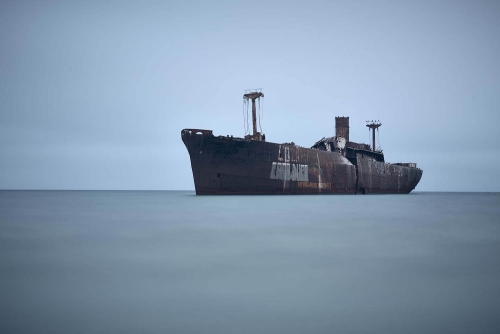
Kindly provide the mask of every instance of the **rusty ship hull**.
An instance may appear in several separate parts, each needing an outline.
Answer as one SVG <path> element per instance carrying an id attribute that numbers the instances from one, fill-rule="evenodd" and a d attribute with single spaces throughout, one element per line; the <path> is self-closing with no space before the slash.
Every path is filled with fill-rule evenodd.
<path id="1" fill-rule="evenodd" d="M 416 186 L 422 177 L 422 170 L 411 164 L 391 164 L 384 162 L 383 155 L 359 144 L 348 143 L 346 147 L 335 149 L 333 141 L 324 140 L 313 148 L 303 148 L 292 143 L 281 144 L 246 138 L 215 136 L 211 130 L 185 129 L 181 131 L 182 139 L 189 153 L 196 192 L 197 195 L 236 194 L 402 194 L 410 193 Z"/>

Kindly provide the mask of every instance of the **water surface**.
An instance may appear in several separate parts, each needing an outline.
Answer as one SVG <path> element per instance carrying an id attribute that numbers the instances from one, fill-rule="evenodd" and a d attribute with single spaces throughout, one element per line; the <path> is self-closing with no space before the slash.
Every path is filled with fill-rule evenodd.
<path id="1" fill-rule="evenodd" d="M 194 192 L 24 191 L 0 191 L 0 333 L 412 333 L 500 333 L 500 193 L 413 193 L 409 195 L 333 196 L 194 196 Z"/>

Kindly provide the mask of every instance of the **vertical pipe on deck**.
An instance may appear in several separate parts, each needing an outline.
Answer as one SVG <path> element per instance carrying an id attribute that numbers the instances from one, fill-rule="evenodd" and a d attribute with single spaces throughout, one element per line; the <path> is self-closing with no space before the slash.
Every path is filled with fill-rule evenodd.
<path id="1" fill-rule="evenodd" d="M 257 138 L 257 132 L 256 115 L 256 109 L 255 98 L 253 98 L 252 101 L 252 113 L 253 131 L 253 137 L 255 141 Z"/>
<path id="2" fill-rule="evenodd" d="M 372 130 L 372 137 L 373 149 L 374 153 L 376 148 L 375 145 L 375 128 L 370 129 Z"/>

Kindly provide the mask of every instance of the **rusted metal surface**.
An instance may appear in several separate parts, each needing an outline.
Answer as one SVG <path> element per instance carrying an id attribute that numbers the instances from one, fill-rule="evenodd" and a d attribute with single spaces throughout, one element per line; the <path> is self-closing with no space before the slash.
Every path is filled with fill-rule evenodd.
<path id="1" fill-rule="evenodd" d="M 420 169 L 384 163 L 360 153 L 356 157 L 356 165 L 339 153 L 288 145 L 226 137 L 215 137 L 208 131 L 185 129 L 182 133 L 182 139 L 186 146 L 190 155 L 196 194 L 323 194 L 342 193 L 346 194 L 365 193 L 409 193 L 416 186 L 422 174 Z"/>
<path id="2" fill-rule="evenodd" d="M 345 138 L 346 142 L 349 142 L 349 117 L 345 117 L 343 116 L 341 117 L 335 117 L 335 118 L 336 138 L 341 137 Z"/>
<path id="3" fill-rule="evenodd" d="M 423 172 L 419 169 L 412 167 L 403 166 L 399 164 L 393 164 L 377 161 L 371 158 L 364 157 L 363 154 L 357 153 L 357 179 L 358 183 L 357 188 L 357 193 L 409 193 L 414 189 L 420 180 Z"/>
<path id="4" fill-rule="evenodd" d="M 349 117 L 336 117 L 336 136 L 321 139 L 310 148 L 301 147 L 291 143 L 280 144 L 263 141 L 254 124 L 254 134 L 241 138 L 225 136 L 214 136 L 212 130 L 194 129 L 185 129 L 181 131 L 181 137 L 189 153 L 195 186 L 196 194 L 363 194 L 386 193 L 409 193 L 415 188 L 422 176 L 422 170 L 416 167 L 416 163 L 404 163 L 390 164 L 385 162 L 383 152 L 375 150 L 375 140 L 373 136 L 373 148 L 366 144 L 349 142 Z M 259 97 L 253 92 L 244 97 L 254 100 Z M 369 126 L 373 132 L 382 124 L 374 123 Z"/>
<path id="5" fill-rule="evenodd" d="M 316 150 L 296 146 L 249 140 L 239 138 L 217 137 L 194 132 L 190 129 L 184 129 L 181 134 L 190 155 L 195 187 L 197 194 L 310 194 L 333 193 L 354 193 L 356 189 L 356 167 L 339 153 Z"/>

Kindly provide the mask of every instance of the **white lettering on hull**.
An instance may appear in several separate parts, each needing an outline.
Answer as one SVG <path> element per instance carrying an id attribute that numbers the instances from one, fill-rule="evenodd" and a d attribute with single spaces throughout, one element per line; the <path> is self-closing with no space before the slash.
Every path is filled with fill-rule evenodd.
<path id="1" fill-rule="evenodd" d="M 286 180 L 297 181 L 304 181 L 308 182 L 308 165 L 294 164 L 287 163 L 273 162 L 270 175 L 270 179 Z"/>

